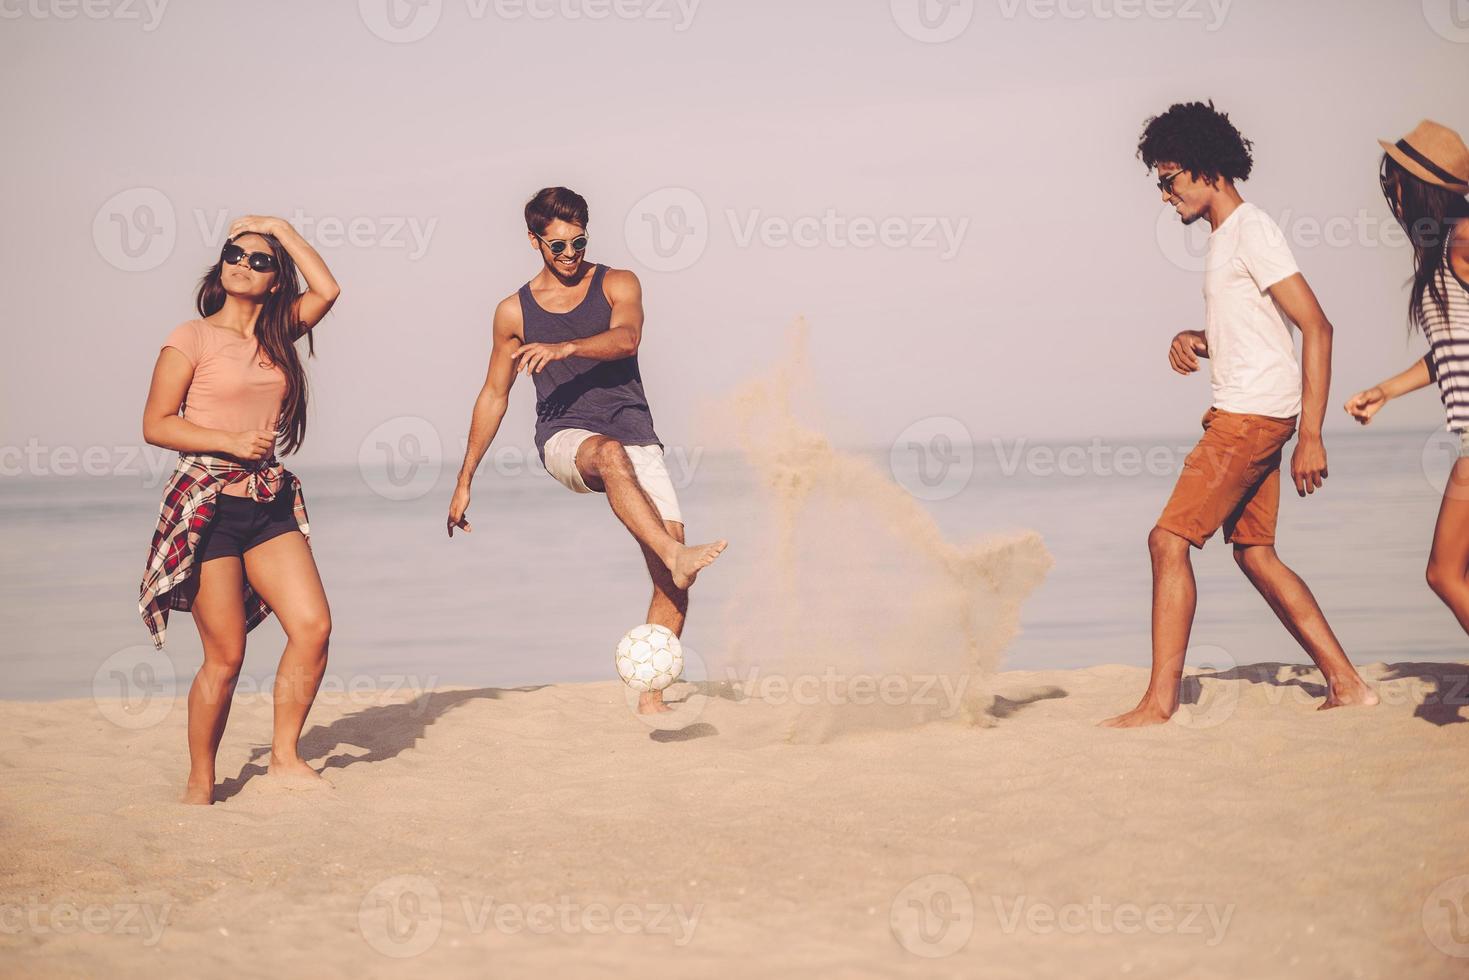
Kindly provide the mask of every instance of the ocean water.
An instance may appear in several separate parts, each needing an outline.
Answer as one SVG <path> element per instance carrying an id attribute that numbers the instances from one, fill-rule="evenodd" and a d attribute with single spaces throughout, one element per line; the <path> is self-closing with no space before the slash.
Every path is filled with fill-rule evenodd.
<path id="1" fill-rule="evenodd" d="M 452 459 L 400 486 L 370 466 L 300 467 L 312 523 L 313 547 L 334 613 L 330 674 L 342 683 L 502 686 L 611 678 L 613 645 L 626 629 L 643 621 L 650 587 L 640 552 L 599 495 L 575 495 L 530 466 L 491 468 L 492 453 L 476 481 L 471 534 L 446 538 L 444 520 L 456 465 Z M 1150 582 L 1146 538 L 1197 430 L 1167 436 L 1058 444 L 982 442 L 970 448 L 936 441 L 857 451 L 917 495 L 948 538 L 958 543 L 1018 529 L 1037 530 L 1055 559 L 1055 567 L 1022 608 L 1021 633 L 1002 654 L 1005 669 L 1069 668 L 1107 663 L 1148 664 Z M 0 477 L 0 633 L 4 638 L 4 698 L 88 697 L 110 657 L 150 644 L 135 603 L 162 488 L 147 474 Z M 1444 433 L 1362 431 L 1329 435 L 1330 476 L 1323 491 L 1302 500 L 1287 486 L 1282 496 L 1279 552 L 1307 581 L 1355 662 L 1465 659 L 1469 641 L 1424 583 L 1423 572 L 1449 457 Z M 735 608 L 748 636 L 749 603 L 735 593 L 771 558 L 753 545 L 765 513 L 755 473 L 738 453 L 688 452 L 669 446 L 691 542 L 728 536 L 731 548 L 696 586 L 684 642 L 708 661 L 718 663 Z M 1217 539 L 1194 558 L 1201 598 L 1192 642 L 1243 662 L 1307 660 L 1234 565 L 1229 548 Z M 260 681 L 271 674 L 285 639 L 273 617 L 248 637 L 246 676 Z M 166 653 L 187 680 L 199 662 L 199 643 L 189 615 L 174 613 Z M 897 571 L 882 593 L 896 606 L 918 601 Z"/>

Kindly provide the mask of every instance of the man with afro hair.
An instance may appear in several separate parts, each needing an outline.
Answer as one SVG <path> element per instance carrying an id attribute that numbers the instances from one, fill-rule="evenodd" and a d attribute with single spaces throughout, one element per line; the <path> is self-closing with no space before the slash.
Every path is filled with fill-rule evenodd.
<path id="1" fill-rule="evenodd" d="M 1148 538 L 1153 572 L 1152 667 L 1148 688 L 1136 707 L 1101 724 L 1122 729 L 1167 722 L 1178 706 L 1181 677 L 1197 601 L 1190 547 L 1200 548 L 1221 526 L 1239 567 L 1323 673 L 1328 689 L 1322 708 L 1377 703 L 1377 697 L 1353 668 L 1307 585 L 1277 556 L 1275 541 L 1283 448 L 1300 426 L 1291 461 L 1291 477 L 1301 497 L 1320 489 L 1328 473 L 1321 428 L 1328 396 L 1333 330 L 1275 221 L 1243 198 L 1235 186 L 1252 173 L 1252 145 L 1212 102 L 1177 104 L 1146 122 L 1137 155 L 1156 176 L 1160 195 L 1186 225 L 1203 218 L 1211 225 L 1204 276 L 1204 330 L 1185 330 L 1173 338 L 1168 353 L 1170 367 L 1182 376 L 1198 371 L 1200 358 L 1209 359 L 1213 400 L 1202 421 L 1204 435 L 1186 460 L 1174 491 Z M 1297 357 L 1292 326 L 1301 332 L 1301 357 Z"/>

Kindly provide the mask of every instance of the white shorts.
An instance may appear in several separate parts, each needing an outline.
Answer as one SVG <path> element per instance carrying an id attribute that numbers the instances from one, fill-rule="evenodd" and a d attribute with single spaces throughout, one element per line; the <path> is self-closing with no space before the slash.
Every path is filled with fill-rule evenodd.
<path id="1" fill-rule="evenodd" d="M 630 460 L 639 483 L 650 498 L 663 521 L 683 523 L 677 497 L 665 464 L 662 448 L 656 445 L 641 446 L 625 445 L 624 449 Z M 576 464 L 576 456 L 580 446 L 586 439 L 599 434 L 586 429 L 564 429 L 556 432 L 546 441 L 544 448 L 545 465 L 548 473 L 568 488 L 579 493 L 593 492 L 586 483 Z"/>

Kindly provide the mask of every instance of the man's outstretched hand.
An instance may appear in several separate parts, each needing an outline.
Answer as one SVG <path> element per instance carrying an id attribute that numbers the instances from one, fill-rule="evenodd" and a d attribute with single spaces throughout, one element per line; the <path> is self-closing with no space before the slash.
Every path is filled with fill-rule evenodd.
<path id="1" fill-rule="evenodd" d="M 472 528 L 467 518 L 466 514 L 470 501 L 470 493 L 468 487 L 460 486 L 456 489 L 450 504 L 447 522 L 447 534 L 451 538 L 456 527 L 468 532 L 472 532 Z"/>

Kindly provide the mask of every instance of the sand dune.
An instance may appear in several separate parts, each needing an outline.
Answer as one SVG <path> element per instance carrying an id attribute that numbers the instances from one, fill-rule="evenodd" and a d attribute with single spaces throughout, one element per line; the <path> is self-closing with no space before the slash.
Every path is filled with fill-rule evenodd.
<path id="1" fill-rule="evenodd" d="M 1463 845 L 1469 786 L 1469 666 L 1402 664 L 1367 668 L 1385 699 L 1377 709 L 1316 712 L 1320 675 L 1306 668 L 1264 665 L 1206 674 L 1188 684 L 1188 713 L 1164 729 L 1120 733 L 1092 727 L 1135 697 L 1145 675 L 1135 668 L 1000 673 L 986 726 L 948 722 L 791 741 L 805 706 L 752 702 L 717 684 L 689 695 L 666 730 L 651 730 L 629 712 L 618 684 L 581 685 L 328 699 L 314 710 L 303 747 L 334 788 L 295 791 L 262 774 L 269 707 L 256 695 L 237 704 L 221 756 L 221 804 L 205 809 L 174 804 L 185 770 L 182 702 L 154 726 L 129 731 L 107 720 L 117 706 L 84 701 L 4 703 L 0 716 L 5 853 L 0 881 L 0 961 L 7 976 L 386 976 L 408 971 L 448 976 L 806 976 L 1461 977 L 1469 973 L 1469 853 Z"/>

